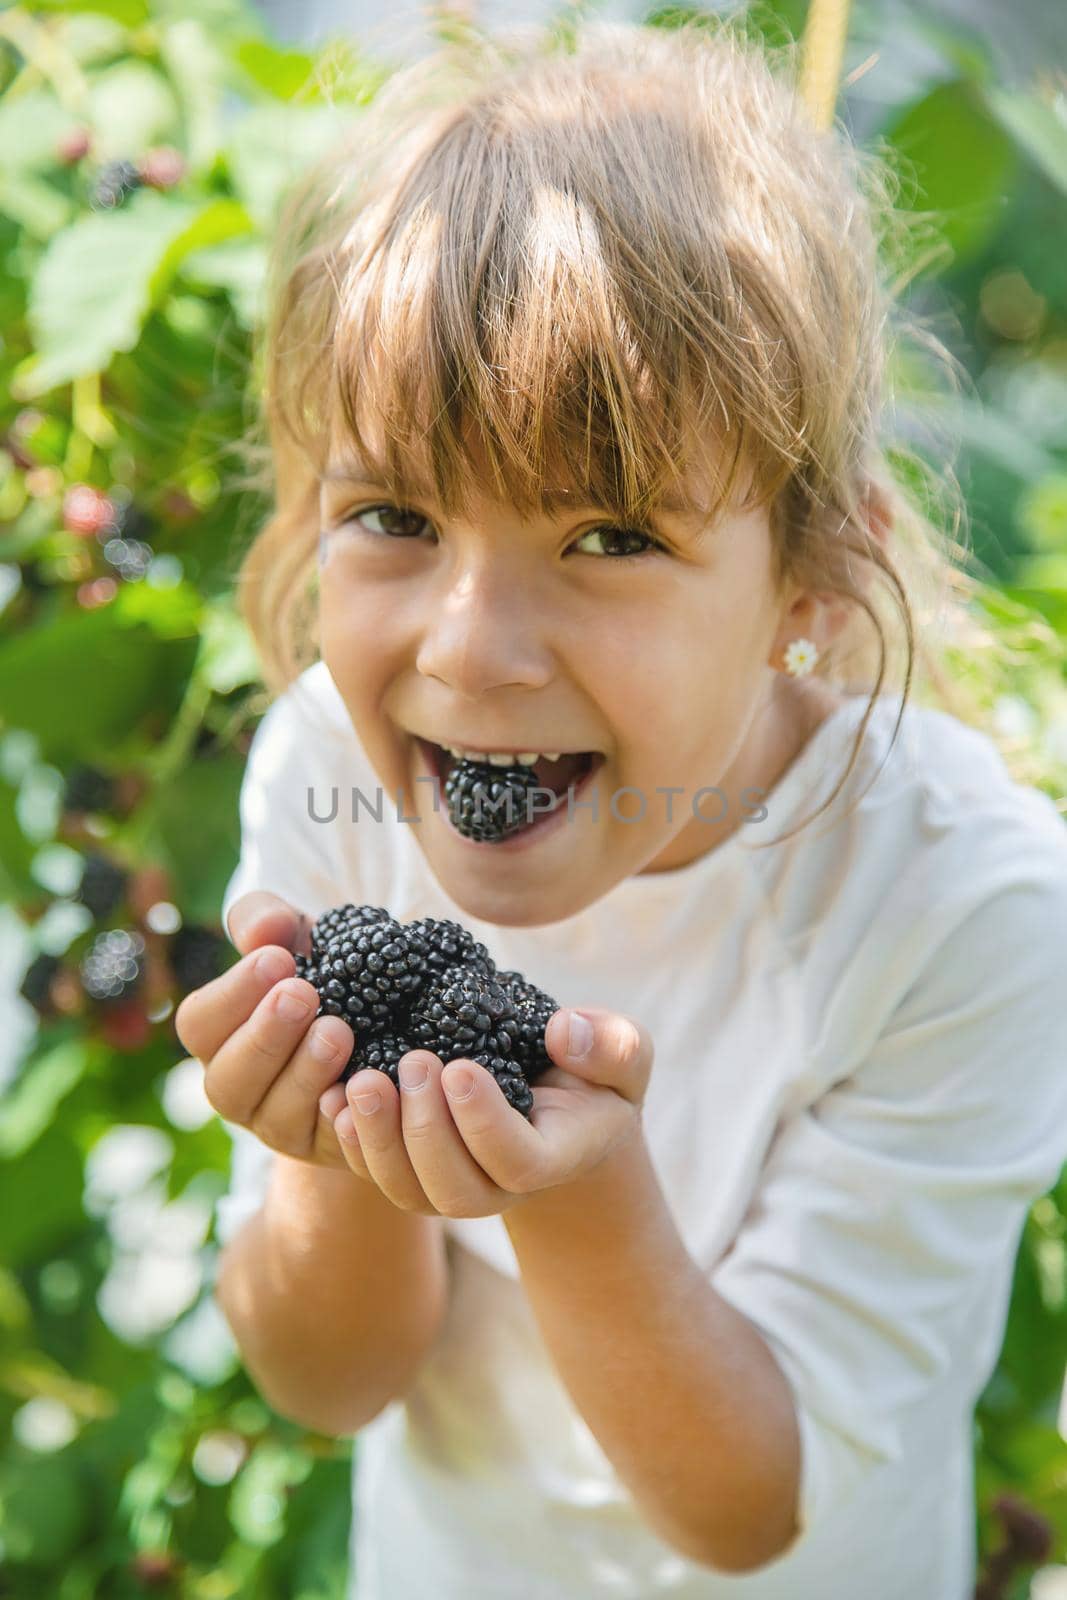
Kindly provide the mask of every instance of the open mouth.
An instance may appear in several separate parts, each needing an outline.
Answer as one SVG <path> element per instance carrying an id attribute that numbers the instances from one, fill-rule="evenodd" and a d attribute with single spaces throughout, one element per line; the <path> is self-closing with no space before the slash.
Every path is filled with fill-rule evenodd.
<path id="1" fill-rule="evenodd" d="M 564 800 L 569 790 L 576 789 L 596 766 L 600 765 L 604 758 L 598 750 L 563 754 L 555 761 L 539 755 L 533 769 L 538 787 L 551 792 L 556 798 L 556 806 Z M 420 738 L 418 742 L 431 767 L 443 785 L 459 759 L 442 746 Z M 492 769 L 501 773 L 508 771 L 506 766 Z"/>

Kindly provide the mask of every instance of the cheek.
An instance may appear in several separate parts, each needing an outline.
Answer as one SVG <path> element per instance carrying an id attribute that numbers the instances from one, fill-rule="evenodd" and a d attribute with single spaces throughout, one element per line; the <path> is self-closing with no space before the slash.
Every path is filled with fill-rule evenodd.
<path id="1" fill-rule="evenodd" d="M 653 761 L 676 773 L 726 756 L 748 719 L 767 648 L 757 620 L 741 605 L 726 606 L 719 595 L 705 592 L 698 598 L 673 596 L 661 606 L 646 607 L 640 619 L 628 619 L 626 630 L 608 632 L 597 651 L 597 699 L 615 727 L 620 746 L 633 762 Z"/>
<path id="2" fill-rule="evenodd" d="M 362 689 L 380 680 L 396 650 L 390 631 L 391 609 L 376 599 L 371 586 L 341 582 L 330 564 L 321 573 L 318 612 L 320 652 L 342 691 Z"/>

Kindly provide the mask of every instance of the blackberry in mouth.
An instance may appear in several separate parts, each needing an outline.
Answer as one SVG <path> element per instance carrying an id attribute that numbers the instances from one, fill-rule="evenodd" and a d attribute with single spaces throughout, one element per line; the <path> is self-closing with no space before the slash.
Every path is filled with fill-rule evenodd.
<path id="1" fill-rule="evenodd" d="M 552 759 L 542 754 L 532 763 L 515 760 L 506 765 L 455 755 L 447 748 L 424 740 L 419 740 L 441 782 L 450 820 L 460 834 L 480 842 L 498 842 L 531 826 L 565 802 L 569 793 L 577 789 L 602 758 L 600 752 L 591 751 L 560 754 Z"/>

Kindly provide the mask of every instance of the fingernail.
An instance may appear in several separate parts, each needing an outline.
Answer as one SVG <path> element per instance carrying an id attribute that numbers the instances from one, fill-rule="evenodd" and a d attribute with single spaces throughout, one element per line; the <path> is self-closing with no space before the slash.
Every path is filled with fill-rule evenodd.
<path id="1" fill-rule="evenodd" d="M 288 966 L 283 956 L 277 950 L 268 950 L 258 957 L 255 963 L 254 969 L 257 975 L 273 983 L 281 981 L 287 974 Z"/>
<path id="2" fill-rule="evenodd" d="M 428 1068 L 423 1060 L 418 1058 L 410 1060 L 405 1059 L 401 1062 L 398 1068 L 400 1083 L 403 1088 L 411 1090 L 420 1088 L 427 1081 L 428 1075 Z"/>
<path id="3" fill-rule="evenodd" d="M 475 1087 L 475 1079 L 473 1074 L 465 1068 L 456 1068 L 450 1072 L 449 1076 L 445 1083 L 446 1093 L 451 1100 L 463 1101 L 473 1094 Z"/>
<path id="4" fill-rule="evenodd" d="M 593 1043 L 594 1031 L 591 1022 L 579 1012 L 568 1011 L 568 1037 L 567 1052 L 570 1058 L 579 1059 L 587 1055 Z"/>
<path id="5" fill-rule="evenodd" d="M 363 1115 L 371 1115 L 379 1109 L 381 1102 L 380 1094 L 374 1090 L 366 1090 L 358 1094 L 353 1095 L 354 1104 Z"/>
<path id="6" fill-rule="evenodd" d="M 307 1016 L 311 1008 L 307 1003 L 293 992 L 288 990 L 282 990 L 276 1002 L 278 1013 L 287 1020 L 296 1020 Z"/>
<path id="7" fill-rule="evenodd" d="M 316 1058 L 325 1062 L 333 1059 L 338 1053 L 339 1047 L 332 1039 L 321 1032 L 313 1029 L 309 1035 L 308 1040 L 309 1049 Z"/>

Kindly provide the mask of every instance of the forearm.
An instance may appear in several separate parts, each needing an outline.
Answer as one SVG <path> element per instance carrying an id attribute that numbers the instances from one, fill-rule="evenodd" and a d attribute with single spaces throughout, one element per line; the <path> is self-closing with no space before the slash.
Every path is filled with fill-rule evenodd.
<path id="1" fill-rule="evenodd" d="M 440 1220 L 397 1210 L 377 1189 L 346 1170 L 327 1170 L 279 1155 L 263 1207 L 231 1240 L 222 1255 L 215 1293 L 253 1380 L 277 1411 L 305 1425 L 330 1434 L 352 1434 L 406 1388 L 437 1331 L 447 1300 L 447 1266 Z"/>
<path id="2" fill-rule="evenodd" d="M 640 1132 L 584 1179 L 533 1196 L 504 1214 L 527 1295 L 554 1363 L 576 1407 L 651 1527 L 690 1559 L 727 1571 L 753 1570 L 780 1555 L 795 1536 L 800 1464 L 799 1434 L 791 1391 L 768 1346 L 749 1320 L 716 1293 L 686 1250 L 666 1204 Z"/>

